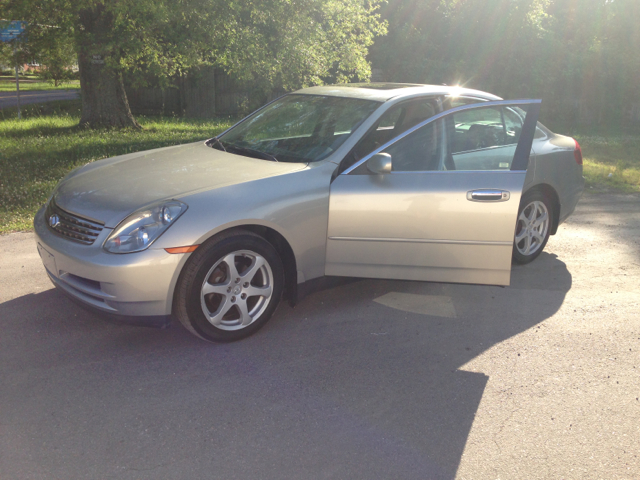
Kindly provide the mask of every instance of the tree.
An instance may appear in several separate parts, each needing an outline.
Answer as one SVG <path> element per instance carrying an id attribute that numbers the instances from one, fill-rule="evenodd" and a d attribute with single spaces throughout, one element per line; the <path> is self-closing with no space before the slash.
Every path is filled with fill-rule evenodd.
<path id="1" fill-rule="evenodd" d="M 73 40 L 69 35 L 56 26 L 36 24 L 29 28 L 28 35 L 25 35 L 25 40 L 18 42 L 19 50 L 19 58 L 25 63 L 35 62 L 39 64 L 41 69 L 39 75 L 42 79 L 53 81 L 56 86 L 63 81 L 71 80 L 74 75 L 72 68 L 77 62 L 77 57 Z"/>
<path id="2" fill-rule="evenodd" d="M 73 71 L 73 67 L 75 63 L 75 52 L 72 53 L 70 57 L 66 52 L 58 50 L 49 51 L 47 57 L 38 57 L 42 69 L 39 76 L 43 79 L 54 83 L 56 87 L 62 83 L 70 81 L 74 79 L 75 75 Z"/>
<path id="3" fill-rule="evenodd" d="M 341 80 L 369 77 L 371 71 L 365 55 L 375 36 L 385 33 L 385 27 L 376 12 L 378 0 L 263 0 L 256 2 L 217 0 L 0 0 L 3 4 L 3 11 L 32 25 L 47 24 L 56 26 L 73 40 L 78 58 L 82 95 L 82 123 L 92 126 L 138 126 L 130 111 L 123 82 L 123 74 L 127 73 L 142 84 L 149 73 L 164 82 L 199 65 L 219 66 L 242 79 L 252 79 L 287 88 L 320 83 L 326 78 Z"/>

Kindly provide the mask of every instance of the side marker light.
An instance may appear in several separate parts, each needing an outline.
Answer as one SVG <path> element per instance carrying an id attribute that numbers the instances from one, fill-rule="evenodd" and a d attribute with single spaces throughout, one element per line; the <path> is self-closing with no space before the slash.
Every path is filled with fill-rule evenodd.
<path id="1" fill-rule="evenodd" d="M 196 250 L 199 246 L 200 245 L 193 245 L 191 246 L 176 247 L 170 248 L 165 248 L 165 251 L 171 254 L 191 253 L 192 252 Z"/>

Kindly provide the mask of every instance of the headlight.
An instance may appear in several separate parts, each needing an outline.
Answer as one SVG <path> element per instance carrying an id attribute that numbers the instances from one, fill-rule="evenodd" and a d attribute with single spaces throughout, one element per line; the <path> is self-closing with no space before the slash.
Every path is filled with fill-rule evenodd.
<path id="1" fill-rule="evenodd" d="M 129 253 L 141 251 L 147 248 L 187 210 L 187 205 L 175 200 L 156 204 L 132 214 L 118 225 L 104 243 L 104 249 L 112 253 Z"/>

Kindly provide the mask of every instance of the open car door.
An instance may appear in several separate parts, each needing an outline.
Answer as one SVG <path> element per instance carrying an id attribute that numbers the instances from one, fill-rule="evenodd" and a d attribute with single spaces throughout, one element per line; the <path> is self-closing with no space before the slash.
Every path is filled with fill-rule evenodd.
<path id="1" fill-rule="evenodd" d="M 502 285 L 509 285 L 516 220 L 540 107 L 541 100 L 511 100 L 465 105 L 442 112 L 422 122 L 376 149 L 336 177 L 331 186 L 326 264 L 326 275 Z"/>

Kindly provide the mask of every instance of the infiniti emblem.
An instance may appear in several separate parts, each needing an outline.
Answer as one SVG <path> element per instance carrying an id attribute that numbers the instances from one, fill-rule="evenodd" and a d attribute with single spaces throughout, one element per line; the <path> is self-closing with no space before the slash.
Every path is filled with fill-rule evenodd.
<path id="1" fill-rule="evenodd" d="M 57 214 L 54 214 L 49 217 L 49 223 L 50 227 L 55 228 L 61 223 Z"/>

